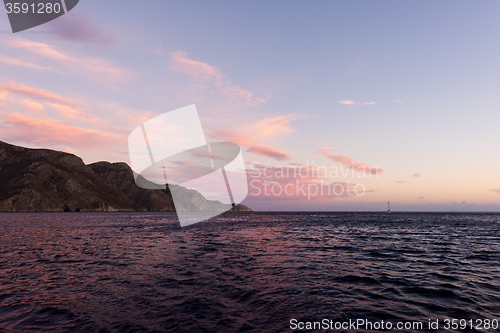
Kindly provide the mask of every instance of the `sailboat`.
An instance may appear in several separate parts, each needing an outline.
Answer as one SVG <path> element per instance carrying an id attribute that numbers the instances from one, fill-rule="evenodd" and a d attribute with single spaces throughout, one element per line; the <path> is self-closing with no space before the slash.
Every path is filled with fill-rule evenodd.
<path id="1" fill-rule="evenodd" d="M 387 213 L 390 214 L 391 213 L 389 199 L 388 200 L 388 208 Z"/>

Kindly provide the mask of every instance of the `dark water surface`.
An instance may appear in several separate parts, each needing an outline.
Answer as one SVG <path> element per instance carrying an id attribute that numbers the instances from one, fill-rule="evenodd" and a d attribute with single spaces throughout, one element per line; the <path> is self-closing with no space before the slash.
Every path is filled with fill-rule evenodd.
<path id="1" fill-rule="evenodd" d="M 446 318 L 500 320 L 500 214 L 366 213 L 231 213 L 180 230 L 173 213 L 19 213 L 0 215 L 0 332 L 222 332 L 292 332 L 289 321 L 294 318 L 302 322 L 328 320 L 340 322 L 362 319 L 395 323 L 400 322 L 421 321 L 427 329 L 428 319 L 440 319 L 438 331 L 446 331 L 443 325 Z M 455 332 L 494 332 L 500 329 L 486 329 L 455 330 Z"/>

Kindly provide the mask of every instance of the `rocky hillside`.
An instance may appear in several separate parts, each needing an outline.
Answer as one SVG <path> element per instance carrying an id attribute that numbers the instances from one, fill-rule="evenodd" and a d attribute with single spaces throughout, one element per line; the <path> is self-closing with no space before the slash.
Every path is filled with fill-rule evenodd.
<path id="1" fill-rule="evenodd" d="M 166 190 L 150 189 L 146 189 L 138 186 L 135 181 L 133 172 L 127 164 L 122 162 L 116 163 L 102 162 L 99 162 L 88 165 L 95 173 L 116 186 L 132 201 L 148 209 L 148 211 L 175 211 L 176 209 L 180 211 L 224 211 L 231 207 L 218 201 L 208 200 L 202 196 L 199 192 L 176 185 L 169 185 Z M 179 206 L 175 207 L 170 190 L 176 192 L 176 197 L 181 198 L 185 206 Z M 241 204 L 230 210 L 235 211 L 251 211 L 251 209 Z M 139 175 L 138 181 L 145 184 L 148 183 L 147 188 L 153 188 L 156 186 L 146 180 Z"/>
<path id="2" fill-rule="evenodd" d="M 155 190 L 142 188 L 136 185 L 133 172 L 129 166 L 125 163 L 99 162 L 87 165 L 93 170 L 93 172 L 114 185 L 130 199 L 133 202 L 144 207 L 149 211 L 175 211 L 175 207 L 171 196 L 169 190 Z"/>
<path id="3" fill-rule="evenodd" d="M 133 202 L 115 186 L 103 179 L 92 171 L 79 157 L 67 153 L 44 149 L 29 149 L 11 145 L 0 141 L 0 211 L 124 211 L 147 210 Z"/>
<path id="4" fill-rule="evenodd" d="M 170 186 L 165 190 L 144 189 L 136 185 L 133 172 L 126 163 L 97 162 L 86 166 L 79 157 L 67 153 L 45 149 L 29 149 L 8 144 L 0 141 L 0 211 L 6 212 L 15 211 L 116 211 L 176 211 L 170 191 L 176 191 L 191 204 L 187 207 L 178 207 L 179 210 L 188 211 L 206 210 L 219 211 L 227 210 L 228 206 L 218 201 L 206 200 L 199 192 L 178 186 Z M 247 206 L 238 205 L 232 210 L 239 211 L 252 211 Z"/>

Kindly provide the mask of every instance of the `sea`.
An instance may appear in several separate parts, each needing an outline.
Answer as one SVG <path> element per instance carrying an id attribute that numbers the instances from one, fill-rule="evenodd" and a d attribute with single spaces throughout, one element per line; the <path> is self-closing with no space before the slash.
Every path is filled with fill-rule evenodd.
<path id="1" fill-rule="evenodd" d="M 500 213 L 443 213 L 273 212 L 233 213 L 229 212 L 210 220 L 181 228 L 174 213 L 0 213 L 0 332 L 335 332 L 500 332 Z"/>

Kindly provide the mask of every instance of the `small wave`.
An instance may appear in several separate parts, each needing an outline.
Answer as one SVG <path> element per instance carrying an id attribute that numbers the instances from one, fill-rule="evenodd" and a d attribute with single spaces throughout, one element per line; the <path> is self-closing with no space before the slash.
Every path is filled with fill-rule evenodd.
<path id="1" fill-rule="evenodd" d="M 338 277 L 334 279 L 335 281 L 345 283 L 365 284 L 366 285 L 380 285 L 380 282 L 374 278 L 361 276 L 353 275 L 348 275 L 346 276 Z"/>

